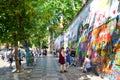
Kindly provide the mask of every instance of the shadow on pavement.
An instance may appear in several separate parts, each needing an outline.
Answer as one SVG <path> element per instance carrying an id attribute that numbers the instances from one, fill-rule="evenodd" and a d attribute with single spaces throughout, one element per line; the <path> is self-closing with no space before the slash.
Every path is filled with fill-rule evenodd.
<path id="1" fill-rule="evenodd" d="M 26 77 L 23 79 L 22 80 L 26 80 L 25 78 L 27 78 L 29 77 L 29 74 L 32 70 L 33 66 L 28 66 L 30 67 L 26 66 L 26 61 L 22 61 L 22 67 L 21 65 L 22 69 L 20 73 L 12 73 L 16 70 L 15 63 L 16 62 L 13 62 L 12 67 L 13 68 L 9 67 L 9 62 L 5 61 L 2 61 L 2 63 L 0 67 L 0 80 L 21 80 L 21 79 L 21 77 L 24 78 L 22 77 Z M 1 62 L 1 61 L 0 60 L 0 62 Z"/>

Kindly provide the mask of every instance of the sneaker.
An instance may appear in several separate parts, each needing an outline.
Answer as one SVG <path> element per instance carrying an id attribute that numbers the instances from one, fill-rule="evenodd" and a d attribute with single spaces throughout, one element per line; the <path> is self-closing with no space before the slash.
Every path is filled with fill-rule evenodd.
<path id="1" fill-rule="evenodd" d="M 69 72 L 66 70 L 64 70 L 64 72 Z"/>
<path id="2" fill-rule="evenodd" d="M 94 74 L 97 76 L 99 76 L 99 74 L 97 73 Z"/>

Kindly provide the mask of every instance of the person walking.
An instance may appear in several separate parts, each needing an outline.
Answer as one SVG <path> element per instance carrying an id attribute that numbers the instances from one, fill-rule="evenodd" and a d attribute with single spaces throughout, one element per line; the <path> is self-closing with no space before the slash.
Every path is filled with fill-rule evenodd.
<path id="1" fill-rule="evenodd" d="M 43 57 L 45 57 L 45 53 L 46 55 L 45 50 L 45 49 L 43 49 Z"/>
<path id="2" fill-rule="evenodd" d="M 47 56 L 47 50 L 45 48 L 45 56 Z"/>
<path id="3" fill-rule="evenodd" d="M 53 49 L 53 54 L 55 58 L 56 56 L 56 51 L 57 50 Z"/>
<path id="4" fill-rule="evenodd" d="M 9 61 L 10 65 L 9 68 L 13 69 L 12 65 L 13 61 L 13 53 L 12 52 L 13 50 L 11 48 L 10 53 L 8 56 Z"/>
<path id="5" fill-rule="evenodd" d="M 38 49 L 34 50 L 33 54 L 34 58 L 34 67 L 36 65 L 37 61 L 38 54 L 37 50 Z"/>
<path id="6" fill-rule="evenodd" d="M 61 47 L 59 55 L 59 59 L 60 67 L 60 73 L 67 72 L 66 68 L 65 57 L 64 49 L 65 48 Z"/>

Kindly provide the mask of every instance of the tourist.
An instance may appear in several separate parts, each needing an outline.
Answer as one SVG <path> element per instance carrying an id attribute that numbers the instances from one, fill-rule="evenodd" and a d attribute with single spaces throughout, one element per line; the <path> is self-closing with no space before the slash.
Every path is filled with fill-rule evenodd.
<path id="1" fill-rule="evenodd" d="M 67 68 L 69 68 L 70 63 L 71 65 L 70 56 L 70 50 L 68 46 L 66 49 L 66 60 Z"/>
<path id="2" fill-rule="evenodd" d="M 12 65 L 13 61 L 13 53 L 12 52 L 13 50 L 11 48 L 10 53 L 8 56 L 9 61 L 10 65 L 9 68 L 13 69 Z"/>
<path id="3" fill-rule="evenodd" d="M 89 55 L 85 56 L 85 60 L 83 64 L 84 71 L 87 72 L 90 68 L 91 70 L 91 61 L 88 56 Z"/>
<path id="4" fill-rule="evenodd" d="M 59 55 L 59 59 L 60 67 L 60 73 L 67 72 L 66 67 L 65 58 L 65 54 L 64 49 L 65 48 L 61 47 Z"/>
<path id="5" fill-rule="evenodd" d="M 74 48 L 71 48 L 71 54 L 70 52 L 71 60 L 71 65 L 72 65 L 76 66 L 76 52 Z"/>

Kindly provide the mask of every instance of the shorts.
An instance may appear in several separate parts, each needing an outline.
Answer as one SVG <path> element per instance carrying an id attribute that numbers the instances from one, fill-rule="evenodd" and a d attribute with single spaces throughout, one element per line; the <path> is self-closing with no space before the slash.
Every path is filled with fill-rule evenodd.
<path id="1" fill-rule="evenodd" d="M 11 58 L 9 58 L 10 63 L 14 62 L 13 61 L 13 59 Z"/>

